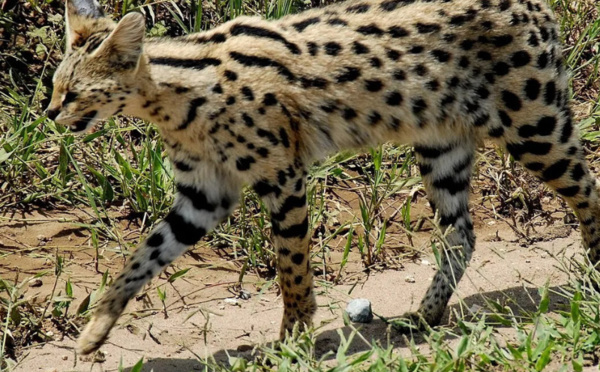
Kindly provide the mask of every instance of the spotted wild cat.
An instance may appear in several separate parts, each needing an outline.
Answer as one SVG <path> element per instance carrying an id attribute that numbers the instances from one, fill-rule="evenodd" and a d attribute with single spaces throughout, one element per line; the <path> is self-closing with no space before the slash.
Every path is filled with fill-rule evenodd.
<path id="1" fill-rule="evenodd" d="M 176 38 L 144 39 L 144 17 L 136 13 L 127 14 L 118 24 L 105 17 L 95 0 L 67 0 L 67 52 L 54 77 L 54 90 L 47 117 L 78 132 L 90 129 L 96 122 L 121 113 L 151 121 L 158 127 L 175 168 L 177 195 L 172 210 L 144 241 L 102 299 L 79 340 L 80 351 L 88 353 L 100 347 L 127 304 L 140 288 L 233 211 L 244 183 L 252 185 L 270 209 L 284 309 L 281 337 L 297 323 L 309 325 L 316 308 L 310 264 L 306 192 L 307 168 L 311 162 L 342 149 L 372 146 L 388 141 L 413 144 L 430 202 L 441 218 L 442 225 L 455 227 L 448 243 L 462 247 L 462 253 L 447 252 L 416 314 L 407 315 L 411 320 L 437 324 L 473 250 L 475 238 L 468 208 L 469 182 L 477 142 L 489 137 L 564 198 L 580 219 L 584 242 L 593 263 L 600 259 L 599 203 L 595 181 L 588 170 L 568 103 L 567 74 L 563 65 L 557 25 L 549 7 L 540 0 L 361 0 L 344 2 L 271 21 L 241 16 L 210 31 Z"/>

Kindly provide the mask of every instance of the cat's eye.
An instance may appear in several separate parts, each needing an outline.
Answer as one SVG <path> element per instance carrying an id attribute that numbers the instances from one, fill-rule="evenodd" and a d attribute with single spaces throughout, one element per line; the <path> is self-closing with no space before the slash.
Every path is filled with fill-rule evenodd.
<path id="1" fill-rule="evenodd" d="M 77 98 L 78 94 L 74 92 L 70 91 L 65 94 L 65 97 L 62 104 L 64 106 L 71 102 L 72 102 Z"/>

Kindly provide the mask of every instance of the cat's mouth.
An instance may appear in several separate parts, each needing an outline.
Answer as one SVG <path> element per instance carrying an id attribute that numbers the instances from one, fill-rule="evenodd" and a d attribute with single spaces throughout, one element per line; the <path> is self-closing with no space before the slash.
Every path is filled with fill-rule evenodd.
<path id="1" fill-rule="evenodd" d="M 93 125 L 93 124 L 98 111 L 94 110 L 87 113 L 81 118 L 75 122 L 71 124 L 68 125 L 68 126 L 72 132 L 81 132 L 86 131 L 89 127 Z"/>

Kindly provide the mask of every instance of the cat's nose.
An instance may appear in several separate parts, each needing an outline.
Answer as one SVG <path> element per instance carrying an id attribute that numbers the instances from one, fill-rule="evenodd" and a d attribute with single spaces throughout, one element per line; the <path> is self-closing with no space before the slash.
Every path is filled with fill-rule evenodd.
<path id="1" fill-rule="evenodd" d="M 60 112 L 60 110 L 56 109 L 49 109 L 47 112 L 47 116 L 49 119 L 54 121 L 59 114 Z"/>

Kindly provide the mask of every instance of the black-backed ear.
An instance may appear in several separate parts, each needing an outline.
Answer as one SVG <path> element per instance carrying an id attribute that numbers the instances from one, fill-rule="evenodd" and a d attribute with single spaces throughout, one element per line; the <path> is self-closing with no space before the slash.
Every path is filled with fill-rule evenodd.
<path id="1" fill-rule="evenodd" d="M 96 32 L 100 29 L 104 29 L 112 23 L 109 19 L 105 17 L 104 12 L 97 0 L 66 0 L 66 8 L 65 13 L 66 17 L 67 51 L 75 47 L 83 45 L 90 35 Z"/>
<path id="2" fill-rule="evenodd" d="M 113 31 L 101 45 L 94 54 L 98 56 L 107 55 L 115 63 L 115 68 L 128 69 L 136 67 L 140 59 L 143 48 L 143 42 L 145 31 L 145 18 L 141 13 L 133 12 L 124 16 Z"/>

